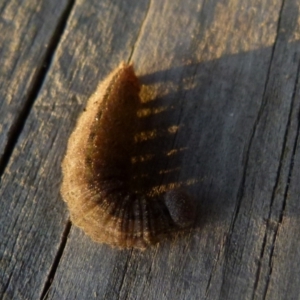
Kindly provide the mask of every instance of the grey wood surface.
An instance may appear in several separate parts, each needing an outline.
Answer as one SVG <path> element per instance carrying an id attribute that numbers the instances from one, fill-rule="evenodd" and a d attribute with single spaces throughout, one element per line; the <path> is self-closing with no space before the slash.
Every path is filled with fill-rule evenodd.
<path id="1" fill-rule="evenodd" d="M 298 1 L 268 0 L 241 1 L 147 0 L 138 1 L 120 0 L 92 0 L 28 2 L 14 1 L 0 3 L 1 30 L 0 39 L 2 43 L 0 101 L 0 161 L 2 170 L 0 188 L 0 297 L 7 299 L 300 299 L 300 251 L 299 238 L 300 214 L 299 191 L 300 168 L 299 123 L 300 99 L 299 82 L 300 22 Z M 99 82 L 122 61 L 132 62 L 144 86 L 142 90 L 143 107 L 140 112 L 140 142 L 136 149 L 138 180 L 144 189 L 165 190 L 181 184 L 194 197 L 198 207 L 195 226 L 186 234 L 141 252 L 136 250 L 118 250 L 93 242 L 78 229 L 70 225 L 67 210 L 59 193 L 61 178 L 60 166 L 66 147 L 68 137 L 88 98 Z M 52 45 L 50 50 L 44 50 L 47 43 Z M 50 63 L 42 72 L 42 65 Z"/>
<path id="2" fill-rule="evenodd" d="M 1 63 L 0 80 L 0 157 L 1 169 L 3 169 L 3 162 L 5 154 L 10 149 L 19 126 L 22 126 L 38 90 L 44 76 L 48 64 L 58 39 L 61 33 L 61 28 L 64 23 L 72 2 L 65 0 L 56 2 L 52 1 L 41 1 L 33 0 L 29 1 L 11 0 L 1 0 L 0 5 L 0 59 Z"/>

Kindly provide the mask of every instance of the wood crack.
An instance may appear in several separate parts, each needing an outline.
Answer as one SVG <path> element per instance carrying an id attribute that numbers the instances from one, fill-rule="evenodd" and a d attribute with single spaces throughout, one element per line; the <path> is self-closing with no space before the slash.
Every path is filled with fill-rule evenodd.
<path id="1" fill-rule="evenodd" d="M 269 82 L 271 70 L 271 67 L 273 62 L 275 50 L 278 40 L 279 33 L 282 13 L 285 0 L 284 2 L 283 0 L 279 15 L 277 30 L 275 40 L 272 49 L 270 61 L 268 68 L 266 79 L 263 92 L 261 105 L 258 112 L 257 117 L 254 123 L 246 153 L 245 161 L 245 165 L 243 173 L 243 175 L 238 194 L 238 200 L 233 220 L 231 228 L 232 229 L 234 228 L 237 217 L 238 216 L 244 189 L 245 185 L 246 177 L 246 173 L 248 166 L 249 160 L 249 156 L 253 141 L 257 128 L 261 118 L 262 114 L 267 103 L 266 96 L 267 87 Z M 230 234 L 231 232 L 233 230 L 230 230 Z"/>
<path id="2" fill-rule="evenodd" d="M 120 299 L 120 293 L 124 285 L 125 278 L 127 273 L 128 267 L 129 264 L 133 254 L 133 250 L 131 250 L 127 258 L 126 263 L 124 269 L 122 278 L 119 290 L 118 291 L 118 299 Z"/>
<path id="3" fill-rule="evenodd" d="M 1 299 L 4 299 L 4 297 L 5 296 L 10 284 L 12 278 L 13 272 L 13 270 L 9 275 L 7 282 L 4 287 L 3 289 L 3 293 L 2 294 L 4 295 Z"/>
<path id="4" fill-rule="evenodd" d="M 215 262 L 211 271 L 207 284 L 205 292 L 205 300 L 208 299 L 210 287 L 212 278 L 215 272 L 222 253 L 224 248 L 224 239 L 223 239 L 222 243 L 216 257 Z"/>
<path id="5" fill-rule="evenodd" d="M 148 272 L 146 276 L 145 275 L 146 280 L 145 284 L 144 284 L 142 289 L 141 291 L 141 295 L 142 295 L 146 294 L 144 292 L 146 288 L 146 285 L 150 286 L 149 285 L 148 277 L 149 278 L 151 276 L 154 263 L 157 258 L 158 248 L 156 247 L 155 251 L 152 257 L 152 261 Z"/>
<path id="6" fill-rule="evenodd" d="M 71 224 L 70 220 L 69 220 L 66 225 L 62 236 L 62 239 L 52 265 L 48 276 L 43 289 L 40 299 L 42 300 L 47 299 L 51 286 L 53 280 L 60 261 L 64 251 L 67 241 L 71 228 Z"/>
<path id="7" fill-rule="evenodd" d="M 138 44 L 141 34 L 146 23 L 146 20 L 149 14 L 150 9 L 152 1 L 153 0 L 149 0 L 149 2 L 147 10 L 145 14 L 144 20 L 143 20 L 135 42 L 133 46 L 130 54 L 128 59 L 128 63 L 130 63 L 131 60 L 137 44 Z"/>
<path id="8" fill-rule="evenodd" d="M 43 84 L 49 69 L 52 59 L 55 54 L 56 50 L 64 31 L 66 24 L 75 2 L 75 0 L 70 0 L 64 11 L 61 16 L 57 26 L 50 40 L 48 49 L 45 54 L 44 59 L 40 64 L 35 74 L 31 88 L 29 88 L 27 98 L 17 117 L 15 122 L 12 125 L 8 133 L 7 142 L 2 156 L 0 159 L 0 181 L 6 167 L 20 135 L 23 129 L 28 116 L 35 101 Z"/>
<path id="9" fill-rule="evenodd" d="M 252 129 L 244 160 L 244 166 L 241 183 L 238 189 L 237 197 L 237 201 L 236 205 L 231 224 L 229 229 L 227 242 L 226 248 L 228 249 L 231 243 L 232 236 L 239 213 L 241 207 L 246 181 L 246 175 L 249 163 L 250 153 L 255 135 L 262 116 L 267 103 L 268 103 L 268 99 L 266 95 L 268 85 L 269 85 L 270 76 L 276 48 L 278 42 L 279 34 L 281 23 L 281 19 L 283 11 L 285 0 L 283 0 L 279 13 L 278 21 L 275 39 L 272 49 L 265 82 L 263 91 L 261 104 L 258 111 L 257 116 Z M 264 238 L 263 244 L 263 248 L 261 252 L 261 256 L 263 254 L 266 240 Z M 260 271 L 258 271 L 256 276 L 255 285 L 257 285 L 257 277 Z M 255 293 L 255 289 L 254 287 L 252 299 Z M 223 281 L 222 285 L 225 283 Z M 226 270 L 226 264 L 225 267 Z"/>
<path id="10" fill-rule="evenodd" d="M 273 231 L 273 235 L 272 240 L 271 247 L 268 264 L 269 270 L 267 278 L 266 286 L 264 292 L 263 299 L 266 299 L 269 284 L 272 273 L 272 265 L 273 257 L 275 246 L 276 239 L 278 235 L 279 227 L 282 222 L 286 205 L 289 188 L 294 165 L 294 157 L 295 157 L 300 129 L 300 117 L 299 119 L 300 110 L 298 113 L 298 122 L 297 127 L 296 134 L 293 147 L 292 154 L 289 165 L 289 170 L 287 178 L 287 182 L 286 182 L 284 195 L 282 203 L 281 211 L 277 224 L 276 222 L 276 227 Z M 300 67 L 300 63 L 298 63 L 297 75 L 294 89 L 292 98 L 292 102 L 289 117 L 287 128 L 284 139 L 284 149 L 282 152 L 282 156 L 280 161 L 280 165 L 278 173 L 280 173 L 282 163 L 287 141 L 287 138 L 290 126 L 292 112 L 294 105 L 296 95 L 296 91 L 298 86 L 299 78 Z M 274 200 L 276 188 L 278 183 L 277 181 L 273 191 L 273 195 L 272 200 Z M 272 209 L 272 202 L 270 208 L 269 217 L 268 219 L 269 221 Z M 277 176 L 279 179 L 279 174 Z M 267 230 L 266 233 L 267 236 Z M 255 294 L 255 289 L 254 292 Z"/>

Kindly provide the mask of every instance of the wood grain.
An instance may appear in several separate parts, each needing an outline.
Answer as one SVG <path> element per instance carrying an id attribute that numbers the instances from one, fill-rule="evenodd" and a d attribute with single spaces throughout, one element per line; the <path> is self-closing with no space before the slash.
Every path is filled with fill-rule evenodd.
<path id="1" fill-rule="evenodd" d="M 0 2 L 0 55 L 1 59 L 0 82 L 0 118 L 1 122 L 0 127 L 0 170 L 5 162 L 3 157 L 12 145 L 12 140 L 15 140 L 17 132 L 22 125 L 26 116 L 27 112 L 32 104 L 36 95 L 38 87 L 42 84 L 43 78 L 49 64 L 52 49 L 57 42 L 58 36 L 63 22 L 70 5 L 70 1 L 66 0 L 57 2 L 53 1 L 35 1 L 5 0 Z"/>
<path id="2" fill-rule="evenodd" d="M 62 38 L 62 44 L 69 47 L 59 48 L 38 98 L 35 102 L 9 163 L 1 180 L 1 190 L 0 194 L 1 204 L 0 217 L 1 221 L 0 232 L 1 239 L 0 248 L 1 259 L 0 294 L 3 299 L 39 299 L 42 295 L 44 287 L 47 282 L 50 273 L 63 238 L 64 231 L 68 229 L 68 214 L 59 192 L 61 181 L 61 162 L 65 151 L 67 140 L 85 99 L 95 88 L 100 78 L 105 76 L 109 71 L 108 63 L 102 58 L 109 53 L 106 60 L 116 64 L 129 56 L 139 30 L 145 8 L 143 3 L 137 4 L 129 9 L 119 3 L 101 2 L 96 1 L 88 3 L 84 1 L 77 3 L 72 12 L 73 16 Z M 72 42 L 68 41 L 68 33 L 73 27 L 79 30 Z M 95 21 L 92 28 L 86 21 L 93 16 Z M 69 67 L 72 61 L 76 61 L 77 71 Z M 93 61 L 86 61 L 86 57 L 93 57 Z M 106 33 L 111 40 L 105 38 Z M 127 29 L 125 33 L 123 25 Z M 85 39 L 88 35 L 90 40 Z"/>
<path id="3" fill-rule="evenodd" d="M 231 0 L 223 1 L 157 1 L 81 1 L 76 2 L 39 96 L 35 102 L 1 181 L 1 198 L 2 202 L 0 234 L 1 276 L 1 296 L 6 299 L 38 299 L 46 285 L 46 299 L 299 299 L 300 266 L 299 259 L 299 104 L 299 5 L 297 1 L 264 0 L 244 1 Z M 69 234 L 57 269 L 54 261 L 67 223 L 68 215 L 59 195 L 60 165 L 69 135 L 82 108 L 100 80 L 123 60 L 133 62 L 137 73 L 143 84 L 139 143 L 135 151 L 137 186 L 159 193 L 171 187 L 184 186 L 197 202 L 197 222 L 188 235 L 164 242 L 141 253 L 134 250 L 115 251 L 108 246 L 94 243 L 79 230 L 72 227 Z M 47 285 L 51 264 L 53 280 Z"/>
<path id="4" fill-rule="evenodd" d="M 145 157 L 155 158 L 145 163 L 148 177 L 154 185 L 190 184 L 190 190 L 199 202 L 198 223 L 189 238 L 162 245 L 143 254 L 134 252 L 121 254 L 108 269 L 102 270 L 102 263 L 107 267 L 108 256 L 103 257 L 102 250 L 98 257 L 95 252 L 89 260 L 80 264 L 80 268 L 88 271 L 74 275 L 72 261 L 79 253 L 74 254 L 71 249 L 80 247 L 78 232 L 73 230 L 50 292 L 51 299 L 74 297 L 79 294 L 81 298 L 96 297 L 114 299 L 120 298 L 175 299 L 238 299 L 262 298 L 264 294 L 257 282 L 260 265 L 260 256 L 263 251 L 268 208 L 271 202 L 277 173 L 281 160 L 287 126 L 289 122 L 292 98 L 297 72 L 297 64 L 286 65 L 284 49 L 278 46 L 285 45 L 291 33 L 284 32 L 283 21 L 279 24 L 279 16 L 288 19 L 281 6 L 281 2 L 270 1 L 250 3 L 230 1 L 225 4 L 184 2 L 164 2 L 152 1 L 132 58 L 138 72 L 147 86 L 145 109 L 162 112 L 148 116 L 145 121 L 146 132 L 154 132 L 155 137 L 142 144 L 138 152 Z M 178 128 L 175 133 L 161 137 L 157 132 L 165 132 L 174 127 Z M 80 290 L 75 287 L 75 282 L 80 282 L 88 288 Z M 104 284 L 91 282 L 95 276 L 104 280 Z M 64 284 L 71 284 L 74 288 L 66 294 Z M 294 76 L 286 85 L 286 71 Z M 95 246 L 89 245 L 83 251 L 90 251 Z M 148 53 L 155 53 L 154 59 L 149 59 Z M 125 269 L 119 273 L 119 261 Z M 277 74 L 284 66 L 281 78 Z M 261 283 L 266 289 L 266 282 L 261 279 Z M 161 171 L 165 174 L 159 177 Z"/>

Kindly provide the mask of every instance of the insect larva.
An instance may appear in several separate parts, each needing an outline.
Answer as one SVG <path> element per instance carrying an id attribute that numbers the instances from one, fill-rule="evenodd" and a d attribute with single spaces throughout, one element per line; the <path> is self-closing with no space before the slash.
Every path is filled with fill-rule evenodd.
<path id="1" fill-rule="evenodd" d="M 88 101 L 87 107 L 80 117 L 74 130 L 69 139 L 66 154 L 62 164 L 63 180 L 61 193 L 69 208 L 72 222 L 84 230 L 95 242 L 106 243 L 121 248 L 135 248 L 144 249 L 149 245 L 155 244 L 171 233 L 189 227 L 193 222 L 195 211 L 193 201 L 181 191 L 168 191 L 164 197 L 150 198 L 132 190 L 130 183 L 130 178 L 131 155 L 134 142 L 134 134 L 136 129 L 137 111 L 140 100 L 139 96 L 140 84 L 131 65 L 127 65 L 123 63 L 103 81 Z"/>

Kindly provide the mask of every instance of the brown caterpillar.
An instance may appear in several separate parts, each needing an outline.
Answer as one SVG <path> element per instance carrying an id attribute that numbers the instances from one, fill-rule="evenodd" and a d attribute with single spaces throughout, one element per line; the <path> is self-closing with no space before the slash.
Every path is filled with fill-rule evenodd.
<path id="1" fill-rule="evenodd" d="M 62 164 L 63 181 L 61 189 L 61 193 L 69 208 L 72 222 L 84 230 L 95 242 L 106 243 L 121 248 L 135 248 L 144 249 L 149 245 L 153 245 L 171 233 L 189 227 L 194 219 L 195 210 L 193 201 L 181 191 L 175 190 L 165 193 L 164 197 L 151 198 L 140 194 L 133 190 L 130 185 L 130 178 L 131 155 L 134 142 L 133 138 L 136 126 L 135 121 L 140 98 L 139 99 L 140 84 L 135 74 L 132 66 L 123 63 L 110 74 L 98 87 L 96 91 L 89 100 L 85 111 L 80 117 L 74 130 L 69 139 L 66 154 Z"/>

